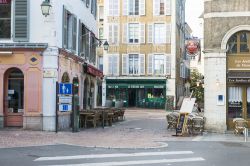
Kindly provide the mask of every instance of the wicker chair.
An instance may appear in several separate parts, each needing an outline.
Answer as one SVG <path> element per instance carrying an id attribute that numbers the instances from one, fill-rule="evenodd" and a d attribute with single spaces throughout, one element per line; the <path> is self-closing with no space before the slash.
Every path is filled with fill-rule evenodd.
<path id="1" fill-rule="evenodd" d="M 234 133 L 237 134 L 242 134 L 245 128 L 247 128 L 248 124 L 246 120 L 242 118 L 235 118 L 234 120 L 233 118 L 234 128 Z"/>
<path id="2" fill-rule="evenodd" d="M 100 114 L 97 110 L 95 113 L 88 115 L 87 114 L 85 126 L 87 123 L 91 123 L 92 124 L 94 128 L 98 125 L 98 123 L 100 120 Z M 85 128 L 87 127 L 86 125 Z"/>
<path id="3" fill-rule="evenodd" d="M 176 112 L 171 112 L 173 113 L 168 113 L 170 114 L 166 115 L 167 125 L 168 123 L 167 128 L 168 129 L 173 128 L 171 129 L 176 129 L 178 118 L 179 114 Z"/>

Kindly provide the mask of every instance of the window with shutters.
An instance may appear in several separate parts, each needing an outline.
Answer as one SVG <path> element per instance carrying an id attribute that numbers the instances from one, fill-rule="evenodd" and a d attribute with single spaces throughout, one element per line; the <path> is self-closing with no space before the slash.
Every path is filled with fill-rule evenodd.
<path id="1" fill-rule="evenodd" d="M 99 6 L 99 21 L 103 21 L 104 19 L 104 6 Z"/>
<path id="2" fill-rule="evenodd" d="M 111 16 L 119 16 L 119 1 L 117 0 L 108 0 L 109 2 L 108 8 L 109 6 L 108 11 L 108 15 Z"/>
<path id="3" fill-rule="evenodd" d="M 171 0 L 153 0 L 153 11 L 154 15 L 170 15 L 171 5 Z"/>
<path id="4" fill-rule="evenodd" d="M 86 27 L 84 24 L 81 24 L 79 27 L 79 47 L 78 45 L 79 49 L 79 55 L 83 57 L 85 58 L 83 59 L 89 59 L 90 51 L 90 46 L 89 42 L 90 38 L 90 32 Z"/>
<path id="5" fill-rule="evenodd" d="M 97 58 L 99 59 L 98 62 L 98 69 L 102 71 L 103 71 L 103 58 L 104 57 L 100 56 Z"/>
<path id="6" fill-rule="evenodd" d="M 154 43 L 158 44 L 161 43 L 166 43 L 166 25 L 164 24 L 160 24 L 160 23 L 158 24 L 154 24 Z"/>
<path id="7" fill-rule="evenodd" d="M 120 74 L 119 73 L 119 65 L 118 67 L 119 63 L 119 55 L 117 54 L 111 54 L 109 55 L 108 56 L 108 75 L 113 75 L 111 76 L 116 75 Z"/>
<path id="8" fill-rule="evenodd" d="M 129 11 L 129 15 L 139 15 L 139 0 L 129 0 L 129 7 L 128 5 L 129 9 L 128 7 Z"/>
<path id="9" fill-rule="evenodd" d="M 170 75 L 171 64 L 170 59 L 170 55 L 162 54 L 149 54 L 148 57 L 148 74 L 151 75 Z"/>
<path id="10" fill-rule="evenodd" d="M 117 45 L 119 42 L 119 25 L 117 24 L 109 24 L 109 35 L 108 40 L 109 44 Z"/>
<path id="11" fill-rule="evenodd" d="M 75 53 L 76 51 L 77 34 L 77 18 L 72 14 L 64 8 L 64 14 L 63 27 L 64 31 L 63 36 L 63 48 L 70 50 Z"/>
<path id="12" fill-rule="evenodd" d="M 91 33 L 90 42 L 91 42 L 90 47 L 90 53 L 89 58 L 90 56 L 89 61 L 90 62 L 94 64 L 96 63 L 96 48 L 98 44 L 98 41 L 93 33 Z"/>
<path id="13" fill-rule="evenodd" d="M 140 35 L 139 30 L 140 30 L 139 25 L 138 23 L 131 23 L 129 24 L 128 25 L 128 33 L 129 43 L 139 43 L 139 39 Z"/>
<path id="14" fill-rule="evenodd" d="M 128 73 L 132 75 L 140 74 L 139 73 L 139 55 L 137 54 L 129 54 L 128 61 L 128 67 L 129 71 Z"/>
<path id="15" fill-rule="evenodd" d="M 154 74 L 157 75 L 162 75 L 164 74 L 165 66 L 164 68 L 165 64 L 165 55 L 161 54 L 155 54 L 154 57 L 153 62 L 154 68 L 153 66 L 154 70 Z"/>
<path id="16" fill-rule="evenodd" d="M 6 1 L 1 2 L 0 0 L 0 38 L 2 38 L 6 39 L 11 38 L 11 1 L 9 0 L 10 1 L 6 0 L 8 1 Z"/>

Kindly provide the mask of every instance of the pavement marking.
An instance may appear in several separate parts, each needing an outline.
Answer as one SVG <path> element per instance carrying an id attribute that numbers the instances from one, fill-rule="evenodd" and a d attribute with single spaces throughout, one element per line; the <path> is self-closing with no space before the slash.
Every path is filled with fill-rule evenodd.
<path id="1" fill-rule="evenodd" d="M 170 159 L 152 160 L 145 160 L 131 161 L 127 161 L 111 162 L 93 163 L 74 164 L 58 165 L 46 165 L 49 166 L 123 166 L 134 165 L 151 164 L 169 163 L 192 162 L 198 161 L 202 161 L 206 160 L 200 157 L 195 157 L 197 158 L 190 158 L 174 159 Z"/>
<path id="2" fill-rule="evenodd" d="M 62 160 L 79 159 L 85 159 L 102 158 L 120 157 L 132 157 L 147 156 L 151 156 L 168 155 L 186 154 L 193 154 L 193 152 L 191 151 L 171 151 L 167 152 L 150 152 L 132 153 L 124 153 L 106 154 L 98 154 L 84 155 L 66 156 L 47 157 L 41 157 L 34 160 L 35 161 L 45 161 Z"/>

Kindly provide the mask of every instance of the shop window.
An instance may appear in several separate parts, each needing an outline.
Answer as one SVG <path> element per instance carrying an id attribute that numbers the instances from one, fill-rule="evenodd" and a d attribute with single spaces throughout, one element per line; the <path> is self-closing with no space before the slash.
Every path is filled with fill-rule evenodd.
<path id="1" fill-rule="evenodd" d="M 244 31 L 242 31 L 237 33 L 233 35 L 232 35 L 228 41 L 227 46 L 228 52 L 226 53 L 231 54 L 246 53 L 250 53 L 249 47 L 250 43 L 249 37 L 250 33 L 250 32 Z"/>
<path id="2" fill-rule="evenodd" d="M 228 118 L 242 118 L 242 88 L 240 87 L 229 87 L 228 90 Z"/>
<path id="3" fill-rule="evenodd" d="M 62 77 L 62 78 L 61 82 L 64 83 L 69 83 L 70 81 L 70 80 L 69 76 L 67 72 L 65 72 Z"/>

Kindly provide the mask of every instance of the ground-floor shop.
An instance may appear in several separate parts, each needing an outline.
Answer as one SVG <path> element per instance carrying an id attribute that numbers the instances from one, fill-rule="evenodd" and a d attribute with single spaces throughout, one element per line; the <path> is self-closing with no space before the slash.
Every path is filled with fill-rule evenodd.
<path id="1" fill-rule="evenodd" d="M 153 79 L 107 79 L 106 82 L 106 95 L 107 93 L 106 100 L 112 101 L 112 106 L 115 106 L 115 102 L 118 101 L 122 101 L 124 106 L 127 107 L 133 107 L 150 108 L 163 109 L 165 108 L 166 96 L 166 80 L 161 79 L 155 80 L 157 79 L 151 80 Z"/>

